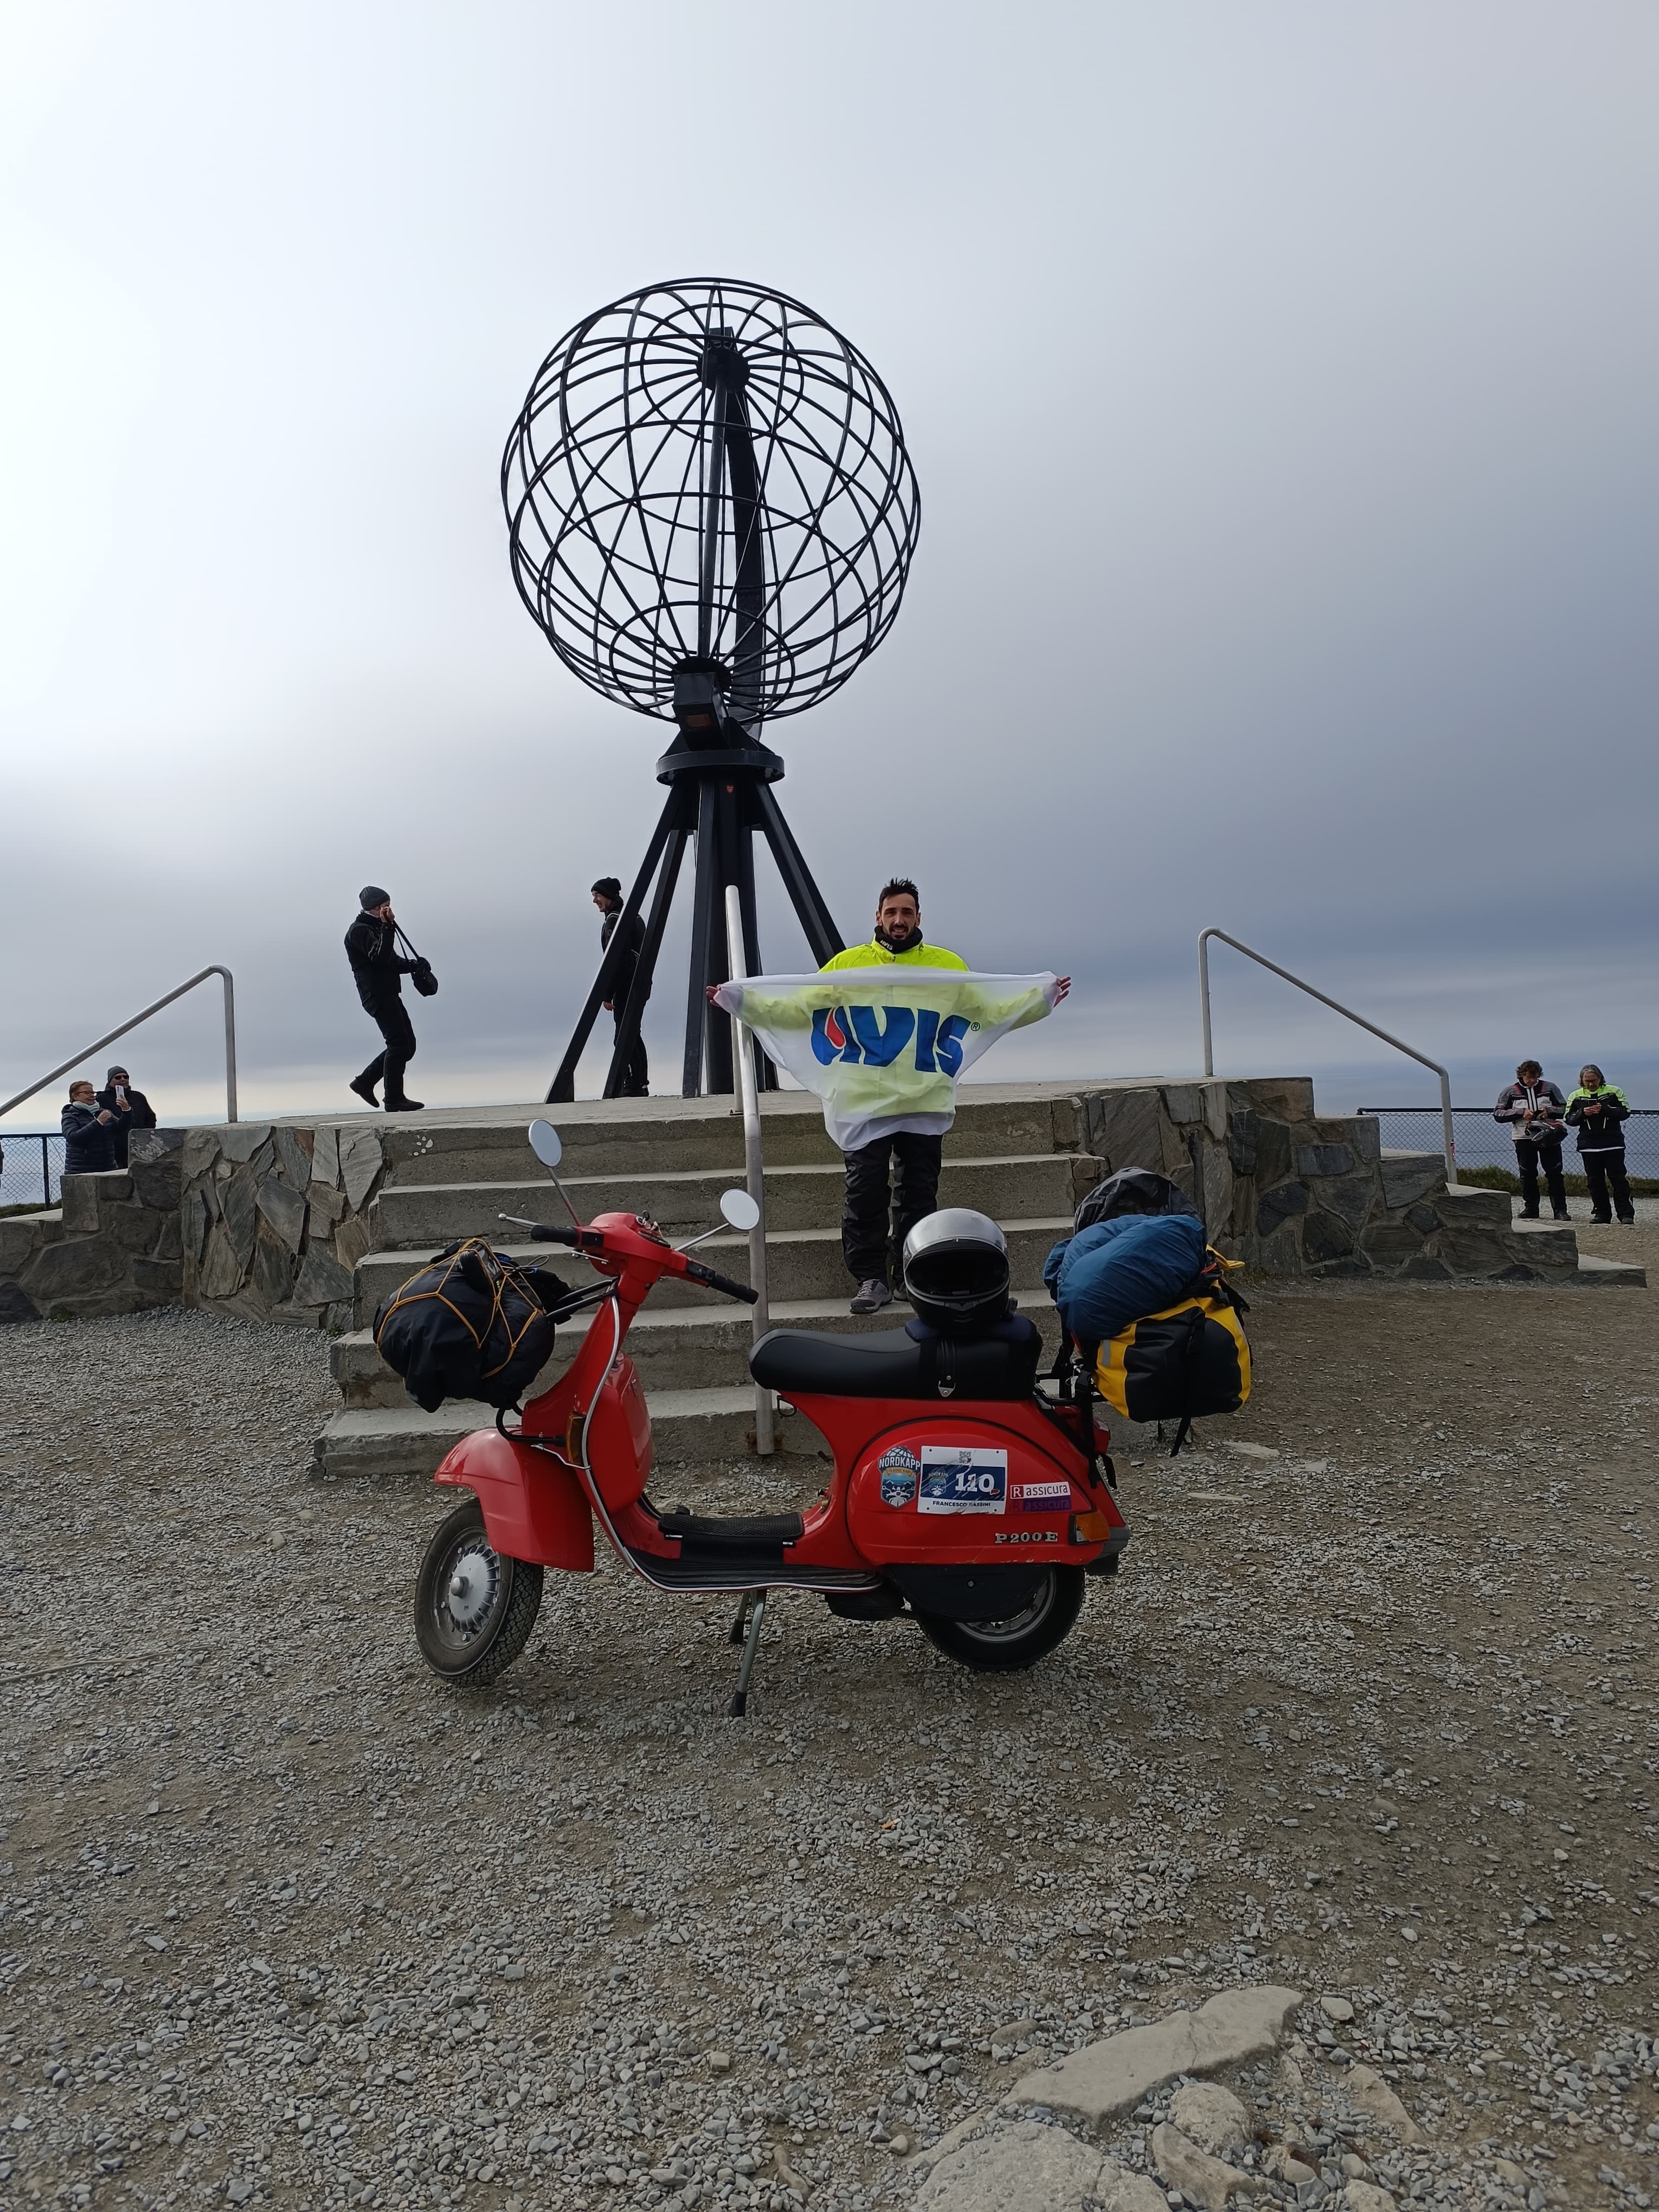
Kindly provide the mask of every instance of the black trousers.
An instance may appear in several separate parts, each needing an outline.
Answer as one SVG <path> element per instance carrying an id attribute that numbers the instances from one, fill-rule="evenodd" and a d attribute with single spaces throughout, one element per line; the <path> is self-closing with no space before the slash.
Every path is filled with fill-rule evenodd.
<path id="1" fill-rule="evenodd" d="M 1562 1147 L 1559 1139 L 1542 1141 L 1524 1139 L 1516 1141 L 1515 1150 L 1525 1212 L 1537 1214 L 1540 1199 L 1539 1170 L 1541 1164 L 1553 1212 L 1560 1216 L 1567 1211 L 1562 1163 Z"/>
<path id="2" fill-rule="evenodd" d="M 1594 1219 L 1601 1222 L 1609 1221 L 1614 1210 L 1622 1223 L 1634 1220 L 1633 1205 L 1626 1177 L 1625 1148 L 1586 1152 L 1580 1156 L 1589 1186 Z"/>
<path id="3" fill-rule="evenodd" d="M 942 1158 L 943 1137 L 902 1132 L 846 1153 L 842 1241 L 845 1265 L 855 1281 L 888 1280 L 890 1267 L 895 1285 L 898 1282 L 903 1241 L 912 1225 L 935 1210 Z M 894 1165 L 890 1191 L 890 1155 Z"/>
<path id="4" fill-rule="evenodd" d="M 408 1061 L 416 1054 L 416 1042 L 408 1012 L 400 997 L 370 1012 L 384 1038 L 385 1049 L 363 1070 L 358 1082 L 372 1085 L 384 1080 L 384 1103 L 393 1107 L 404 1097 L 404 1071 Z"/>
<path id="5" fill-rule="evenodd" d="M 642 1036 L 637 1036 L 625 1064 L 620 1096 L 644 1097 L 648 1095 L 648 1066 L 647 1051 Z M 615 1003 L 615 1035 L 619 1039 L 623 1026 L 624 998 L 619 998 Z"/>

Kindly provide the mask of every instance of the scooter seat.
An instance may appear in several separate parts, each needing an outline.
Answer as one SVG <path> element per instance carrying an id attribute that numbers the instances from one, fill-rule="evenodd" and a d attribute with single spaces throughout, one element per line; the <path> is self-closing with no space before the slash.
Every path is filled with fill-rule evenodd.
<path id="1" fill-rule="evenodd" d="M 945 1338 L 915 1321 L 908 1328 L 864 1334 L 772 1330 L 754 1346 L 749 1358 L 756 1382 L 781 1393 L 867 1398 L 1022 1400 L 1032 1395 L 1041 1351 L 1041 1336 L 1030 1318 L 1017 1315 L 996 1325 L 993 1332 L 973 1337 Z"/>

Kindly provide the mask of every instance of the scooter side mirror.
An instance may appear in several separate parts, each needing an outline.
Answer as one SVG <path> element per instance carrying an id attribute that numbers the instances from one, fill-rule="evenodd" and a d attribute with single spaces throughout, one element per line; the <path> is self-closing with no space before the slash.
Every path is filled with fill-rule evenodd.
<path id="1" fill-rule="evenodd" d="M 728 1226 L 738 1231 L 750 1231 L 758 1224 L 762 1212 L 754 1197 L 745 1189 L 731 1188 L 723 1193 L 719 1202 L 720 1213 Z"/>
<path id="2" fill-rule="evenodd" d="M 546 1120 L 538 1118 L 528 1127 L 528 1141 L 538 1161 L 550 1170 L 556 1168 L 562 1160 L 562 1146 L 556 1130 Z"/>

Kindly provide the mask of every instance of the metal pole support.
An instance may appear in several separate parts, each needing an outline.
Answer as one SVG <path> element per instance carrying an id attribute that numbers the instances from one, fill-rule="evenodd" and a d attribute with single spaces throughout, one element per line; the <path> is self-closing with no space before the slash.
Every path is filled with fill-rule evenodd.
<path id="1" fill-rule="evenodd" d="M 759 1211 L 759 1218 L 749 1235 L 750 1285 L 758 1295 L 752 1310 L 752 1340 L 757 1342 L 770 1328 L 766 1275 L 766 1231 L 763 1161 L 753 1042 L 736 1016 L 732 1018 L 733 1059 L 738 1073 L 744 1127 L 746 1186 Z M 747 972 L 740 890 L 737 884 L 727 884 L 725 894 L 729 975 L 734 981 L 745 979 Z M 756 1385 L 756 1436 L 757 1454 L 769 1456 L 775 1449 L 775 1407 L 770 1390 Z"/>

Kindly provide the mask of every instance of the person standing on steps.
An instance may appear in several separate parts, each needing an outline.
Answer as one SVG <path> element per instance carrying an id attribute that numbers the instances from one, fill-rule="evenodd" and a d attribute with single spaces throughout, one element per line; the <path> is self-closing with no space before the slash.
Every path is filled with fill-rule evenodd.
<path id="1" fill-rule="evenodd" d="M 373 1108 L 380 1104 L 374 1090 L 384 1078 L 384 1108 L 388 1112 L 422 1110 L 423 1103 L 406 1097 L 404 1081 L 406 1065 L 416 1051 L 416 1039 L 401 994 L 401 976 L 414 973 L 417 963 L 398 952 L 396 921 L 388 891 L 369 884 L 360 892 L 360 911 L 345 934 L 344 945 L 362 1005 L 380 1030 L 384 1048 L 348 1086 Z"/>
<path id="2" fill-rule="evenodd" d="M 1621 1225 L 1634 1225 L 1635 1213 L 1626 1171 L 1625 1121 L 1631 1109 L 1622 1090 L 1607 1085 L 1601 1067 L 1589 1063 L 1580 1070 L 1579 1085 L 1566 1102 L 1565 1121 L 1577 1130 L 1577 1147 L 1588 1182 L 1594 1223 L 1609 1224 L 1614 1209 Z"/>
<path id="3" fill-rule="evenodd" d="M 1516 1082 L 1500 1092 L 1493 1114 L 1494 1121 L 1510 1123 L 1522 1195 L 1522 1219 L 1540 1218 L 1539 1168 L 1542 1166 L 1555 1220 L 1569 1219 L 1562 1165 L 1566 1101 L 1555 1084 L 1543 1080 L 1541 1065 L 1534 1059 L 1518 1064 Z"/>
<path id="4" fill-rule="evenodd" d="M 856 1316 L 873 1313 L 890 1303 L 906 1237 L 914 1224 L 935 1211 L 942 1162 L 943 1136 L 902 1130 L 845 1153 L 845 1194 L 842 1224 L 842 1256 L 857 1288 L 849 1310 Z M 923 941 L 918 888 L 909 878 L 892 878 L 878 896 L 872 939 L 848 949 L 824 963 L 820 973 L 895 964 L 967 971 L 968 964 L 957 953 Z M 1070 978 L 1060 978 L 1055 1004 L 1067 994 Z"/>
<path id="5" fill-rule="evenodd" d="M 641 917 L 635 914 L 628 927 L 619 965 L 611 984 L 612 995 L 603 1001 L 605 1010 L 613 1013 L 616 1036 L 620 1036 L 625 1012 L 644 941 L 645 929 Z M 604 917 L 601 931 L 601 951 L 609 948 L 624 906 L 619 878 L 609 877 L 599 879 L 592 885 L 592 902 Z M 620 1096 L 642 1097 L 648 1096 L 648 1062 L 642 1036 L 636 1036 L 624 1068 Z"/>

